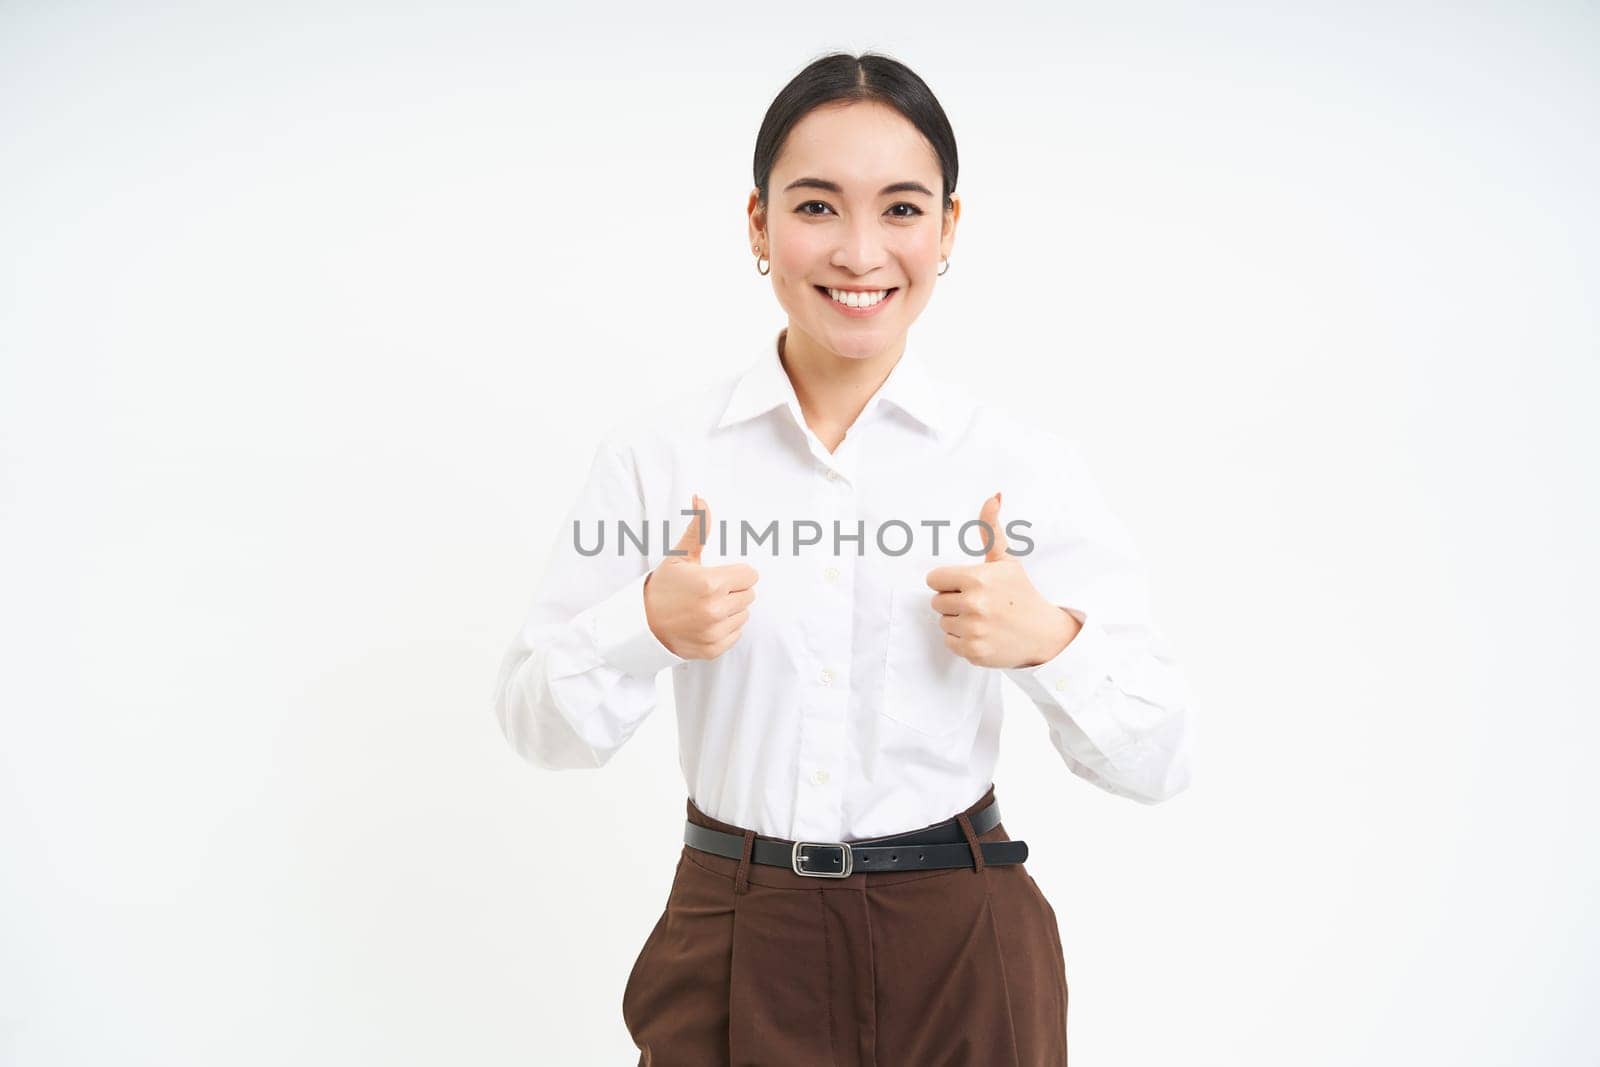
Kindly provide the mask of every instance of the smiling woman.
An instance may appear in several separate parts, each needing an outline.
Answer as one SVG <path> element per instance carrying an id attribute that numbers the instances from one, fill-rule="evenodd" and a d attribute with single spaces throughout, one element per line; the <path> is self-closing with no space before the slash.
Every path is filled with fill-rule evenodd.
<path id="1" fill-rule="evenodd" d="M 747 212 L 750 246 L 788 320 L 745 371 L 699 394 L 673 398 L 601 443 L 581 499 L 567 517 L 533 611 L 503 660 L 495 707 L 507 739 L 536 766 L 602 767 L 655 707 L 657 674 L 671 669 L 687 798 L 683 849 L 669 898 L 627 978 L 621 1013 L 645 1064 L 1066 1064 L 1068 988 L 1055 914 L 1001 820 L 993 781 L 1007 678 L 1035 703 L 1067 768 L 1105 791 L 1153 804 L 1187 787 L 1189 746 L 1182 674 L 1150 619 L 1141 562 L 1070 441 L 1016 420 L 929 375 L 907 339 L 949 261 L 959 215 L 956 141 L 937 98 L 915 72 L 885 55 L 837 53 L 811 62 L 775 97 L 758 132 Z M 628 552 L 580 551 L 566 531 L 614 523 L 664 530 L 670 522 L 680 539 Z M 805 552 L 711 536 L 728 528 L 814 530 Z M 916 534 L 907 551 L 874 552 L 871 533 L 891 527 Z M 1002 510 L 1026 520 L 1032 540 L 1013 534 Z"/>
<path id="2" fill-rule="evenodd" d="M 774 99 L 758 136 L 754 163 L 756 182 L 747 206 L 752 247 L 758 256 L 769 258 L 773 291 L 789 316 L 784 358 L 800 369 L 846 360 L 865 361 L 851 370 L 858 373 L 895 360 L 907 331 L 931 298 L 939 260 L 950 254 L 961 212 L 955 191 L 958 169 L 957 143 L 941 105 L 916 74 L 890 58 L 868 55 L 824 57 L 797 77 Z"/>

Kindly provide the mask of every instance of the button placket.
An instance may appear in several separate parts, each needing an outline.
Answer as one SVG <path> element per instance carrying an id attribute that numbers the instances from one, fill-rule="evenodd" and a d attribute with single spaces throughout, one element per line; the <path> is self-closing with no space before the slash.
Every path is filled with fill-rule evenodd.
<path id="1" fill-rule="evenodd" d="M 802 791 L 795 821 L 795 832 L 828 840 L 835 839 L 843 805 L 843 753 L 848 743 L 853 616 L 853 567 L 834 550 L 834 522 L 846 533 L 853 533 L 856 507 L 850 476 L 819 454 L 810 500 L 810 515 L 821 527 L 821 541 L 798 550 L 811 557 L 799 564 L 814 576 L 810 592 L 818 611 L 804 621 L 808 680 L 797 763 L 797 778 Z M 851 542 L 838 551 L 850 551 Z"/>

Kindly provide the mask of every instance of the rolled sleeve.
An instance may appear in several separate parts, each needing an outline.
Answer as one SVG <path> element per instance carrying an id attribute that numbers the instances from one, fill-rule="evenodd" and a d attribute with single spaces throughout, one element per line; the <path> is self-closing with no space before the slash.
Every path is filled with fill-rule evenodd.
<path id="1" fill-rule="evenodd" d="M 647 572 L 633 578 L 614 593 L 590 610 L 589 626 L 597 651 L 608 664 L 635 677 L 652 678 L 663 669 L 687 661 L 662 644 L 650 628 L 645 608 L 643 588 L 649 576 Z"/>
<path id="2" fill-rule="evenodd" d="M 578 530 L 612 521 L 643 524 L 645 512 L 631 446 L 612 437 L 597 446 L 587 479 L 560 526 L 541 581 L 523 624 L 504 654 L 493 705 L 502 730 L 516 751 L 538 767 L 556 769 L 604 766 L 657 706 L 655 677 L 663 667 L 683 661 L 654 638 L 645 615 L 643 588 L 650 572 L 644 555 L 580 551 Z"/>
<path id="3" fill-rule="evenodd" d="M 1030 579 L 1046 601 L 1069 611 L 1083 627 L 1057 655 L 1041 664 L 1004 671 L 1039 709 L 1049 728 L 1051 740 L 1071 770 L 1111 793 L 1152 803 L 1178 793 L 1189 783 L 1188 691 L 1176 654 L 1152 618 L 1146 569 L 1130 532 L 1109 507 L 1074 441 L 1053 437 L 1037 444 L 1036 453 L 1052 457 L 1038 482 L 1024 485 L 1018 495 L 1019 509 L 1042 516 L 1036 550 L 1024 558 Z"/>
<path id="4" fill-rule="evenodd" d="M 1031 667 L 1007 668 L 1006 672 L 1036 705 L 1056 709 L 1070 718 L 1098 752 L 1109 754 L 1124 748 L 1132 739 L 1122 724 L 1109 713 L 1110 704 L 1096 698 L 1102 688 L 1116 684 L 1110 666 L 1114 651 L 1103 627 L 1095 620 L 1073 610 L 1082 625 L 1075 637 L 1052 659 Z"/>

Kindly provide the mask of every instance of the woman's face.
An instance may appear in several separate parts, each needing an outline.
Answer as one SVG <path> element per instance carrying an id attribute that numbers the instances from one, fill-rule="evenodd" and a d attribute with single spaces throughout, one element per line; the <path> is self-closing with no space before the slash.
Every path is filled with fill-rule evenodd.
<path id="1" fill-rule="evenodd" d="M 873 101 L 816 107 L 793 127 L 772 170 L 764 216 L 753 191 L 749 203 L 751 247 L 760 247 L 770 261 L 770 280 L 789 318 L 790 345 L 809 341 L 842 357 L 864 359 L 898 349 L 909 328 L 930 299 L 941 258 L 949 255 L 959 214 L 959 200 L 947 217 L 941 209 L 942 178 L 937 158 L 923 135 L 895 109 Z M 874 307 L 851 308 L 837 301 L 827 289 L 865 291 L 868 299 L 884 289 L 891 292 Z"/>

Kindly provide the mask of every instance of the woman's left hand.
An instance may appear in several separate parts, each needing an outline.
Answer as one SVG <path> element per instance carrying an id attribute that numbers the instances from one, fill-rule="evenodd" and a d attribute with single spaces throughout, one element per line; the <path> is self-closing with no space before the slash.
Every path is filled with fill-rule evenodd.
<path id="1" fill-rule="evenodd" d="M 974 565 L 937 567 L 926 573 L 927 586 L 936 591 L 930 605 L 939 613 L 946 647 L 978 666 L 1001 668 L 1036 666 L 1055 657 L 1075 638 L 1082 625 L 1065 609 L 1046 600 L 1031 583 L 1019 560 L 1009 555 L 999 520 L 1001 493 L 986 500 L 979 514 L 993 536 L 984 560 Z"/>

